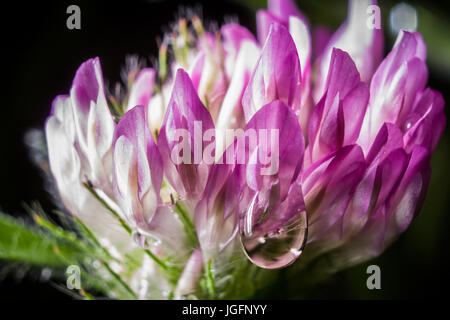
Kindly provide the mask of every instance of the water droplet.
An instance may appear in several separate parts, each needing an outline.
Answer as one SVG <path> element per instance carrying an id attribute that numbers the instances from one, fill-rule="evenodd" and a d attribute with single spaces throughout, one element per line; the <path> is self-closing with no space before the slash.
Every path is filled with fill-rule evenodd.
<path id="1" fill-rule="evenodd" d="M 95 260 L 93 263 L 93 267 L 97 269 L 101 267 L 101 264 L 99 260 Z"/>
<path id="2" fill-rule="evenodd" d="M 296 206 L 291 204 L 275 206 L 272 210 L 258 206 L 256 202 L 257 196 L 255 196 L 250 205 L 246 214 L 240 236 L 244 251 L 250 261 L 262 268 L 271 269 L 284 267 L 295 261 L 301 254 L 306 243 L 307 235 L 307 216 L 303 206 Z"/>
<path id="3" fill-rule="evenodd" d="M 415 113 L 412 113 L 408 115 L 404 121 L 402 126 L 401 127 L 402 130 L 404 134 L 405 133 L 409 130 L 420 120 L 421 117 L 422 116 Z"/>
<path id="4" fill-rule="evenodd" d="M 140 247 L 143 249 L 150 249 L 161 244 L 161 242 L 159 239 L 153 238 L 147 235 L 143 234 L 137 230 L 132 231 L 132 238 L 135 243 Z"/>
<path id="5" fill-rule="evenodd" d="M 132 237 L 135 243 L 140 247 L 144 249 L 148 249 L 149 246 L 148 237 L 139 232 L 140 231 L 135 230 L 132 234 Z"/>
<path id="6" fill-rule="evenodd" d="M 414 123 L 412 119 L 407 119 L 403 125 L 403 132 L 407 132 L 412 127 Z"/>

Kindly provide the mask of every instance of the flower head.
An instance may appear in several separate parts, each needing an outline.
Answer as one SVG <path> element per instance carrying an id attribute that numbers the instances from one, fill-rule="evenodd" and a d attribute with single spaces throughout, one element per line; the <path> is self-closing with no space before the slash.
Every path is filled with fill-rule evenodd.
<path id="1" fill-rule="evenodd" d="M 425 196 L 430 176 L 430 158 L 445 127 L 444 102 L 440 93 L 427 87 L 426 47 L 420 33 L 401 31 L 391 52 L 383 59 L 382 30 L 368 28 L 364 18 L 366 9 L 374 1 L 349 1 L 349 17 L 324 46 L 322 34 L 310 32 L 307 20 L 291 0 L 269 0 L 268 9 L 257 12 L 257 37 L 237 23 L 227 24 L 214 33 L 205 30 L 198 18 L 182 19 L 162 43 L 158 69 L 133 70 L 127 97 L 113 114 L 119 118 L 117 125 L 108 106 L 98 58 L 86 61 L 76 73 L 70 96 L 57 98 L 46 126 L 50 165 L 64 205 L 75 215 L 86 217 L 86 224 L 102 236 L 116 240 L 99 223 L 104 210 L 98 210 L 95 217 L 87 213 L 94 199 L 83 186 L 88 182 L 97 195 L 110 205 L 132 230 L 139 245 L 154 252 L 153 258 L 172 261 L 162 269 L 176 268 L 176 282 L 156 282 L 162 287 L 172 287 L 177 298 L 204 290 L 223 298 L 234 280 L 233 276 L 247 260 L 260 267 L 270 269 L 284 267 L 294 262 L 305 252 L 305 259 L 329 253 L 336 269 L 366 260 L 380 254 L 408 226 L 419 211 Z M 166 52 L 169 45 L 176 58 L 167 65 Z M 312 53 L 315 41 L 321 49 L 315 57 Z M 154 240 L 147 246 L 146 238 Z"/>

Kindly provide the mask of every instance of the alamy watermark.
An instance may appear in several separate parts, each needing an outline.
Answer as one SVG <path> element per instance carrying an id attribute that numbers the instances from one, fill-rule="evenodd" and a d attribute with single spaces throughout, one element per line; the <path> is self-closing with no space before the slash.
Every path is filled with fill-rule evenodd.
<path id="1" fill-rule="evenodd" d="M 71 5 L 67 7 L 66 12 L 66 13 L 71 15 L 66 19 L 66 25 L 69 30 L 71 30 L 75 29 L 80 30 L 81 28 L 81 10 L 79 6 L 77 5 Z"/>
<path id="2" fill-rule="evenodd" d="M 379 266 L 377 265 L 371 265 L 367 267 L 366 273 L 371 275 L 367 278 L 366 285 L 369 290 L 379 289 L 377 290 L 381 289 L 381 270 Z"/>
<path id="3" fill-rule="evenodd" d="M 250 128 L 244 131 L 243 129 L 223 129 L 225 141 L 225 146 L 221 146 L 224 142 L 220 139 L 216 139 L 217 129 L 208 129 L 203 132 L 202 121 L 194 121 L 193 138 L 187 129 L 178 129 L 171 131 L 168 137 L 167 137 L 169 144 L 175 144 L 171 152 L 171 159 L 175 165 L 186 164 L 198 164 L 202 163 L 210 165 L 215 163 L 238 164 L 244 164 L 255 165 L 259 167 L 261 175 L 273 175 L 277 173 L 279 168 L 279 129 L 257 129 Z M 224 148 L 226 145 L 227 147 L 223 155 L 216 156 L 216 151 Z"/>
<path id="4" fill-rule="evenodd" d="M 366 21 L 366 24 L 368 28 L 372 30 L 375 29 L 381 29 L 381 11 L 379 6 L 377 5 L 369 5 L 366 12 L 369 16 Z"/>
<path id="5" fill-rule="evenodd" d="M 70 290 L 77 289 L 75 290 L 80 290 L 81 288 L 81 271 L 79 266 L 75 265 L 70 265 L 66 270 L 67 277 L 66 284 L 67 288 Z"/>

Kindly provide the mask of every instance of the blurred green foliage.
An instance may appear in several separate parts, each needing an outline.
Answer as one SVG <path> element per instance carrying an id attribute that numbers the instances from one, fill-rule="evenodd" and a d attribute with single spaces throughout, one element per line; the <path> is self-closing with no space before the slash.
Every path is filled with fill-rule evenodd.
<path id="1" fill-rule="evenodd" d="M 75 247 L 67 243 L 63 243 L 55 238 L 47 236 L 40 230 L 20 222 L 20 221 L 0 212 L 0 259 L 12 261 L 18 261 L 35 265 L 57 267 L 61 267 L 66 266 L 68 261 L 77 261 L 81 257 L 83 253 Z M 66 257 L 73 257 L 72 260 Z"/>

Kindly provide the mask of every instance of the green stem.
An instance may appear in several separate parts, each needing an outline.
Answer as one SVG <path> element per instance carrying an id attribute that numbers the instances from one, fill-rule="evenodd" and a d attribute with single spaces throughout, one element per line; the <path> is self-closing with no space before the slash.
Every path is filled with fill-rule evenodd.
<path id="1" fill-rule="evenodd" d="M 103 261 L 102 263 L 106 270 L 112 275 L 115 280 L 119 282 L 124 289 L 131 295 L 133 299 L 137 299 L 137 296 L 131 289 L 122 279 L 117 273 L 113 271 L 107 263 Z"/>
<path id="2" fill-rule="evenodd" d="M 150 250 L 146 249 L 144 250 L 147 255 L 165 271 L 169 271 L 171 268 L 164 263 L 163 261 L 153 254 Z"/>
<path id="3" fill-rule="evenodd" d="M 108 260 L 112 260 L 119 263 L 123 263 L 121 260 L 116 258 L 112 256 L 111 255 L 107 249 L 102 245 L 101 244 L 96 237 L 84 223 L 78 218 L 74 216 L 73 218 L 86 237 L 90 239 L 88 240 L 91 240 L 95 247 L 99 249 L 102 253 Z"/>
<path id="4" fill-rule="evenodd" d="M 112 105 L 113 113 L 114 113 L 120 118 L 122 115 L 123 117 L 124 112 L 118 101 L 112 96 L 109 97 L 110 105 L 111 107 Z"/>
<path id="5" fill-rule="evenodd" d="M 216 293 L 215 286 L 214 278 L 212 272 L 212 260 L 210 259 L 207 264 L 206 276 L 206 280 L 207 288 L 211 297 L 214 297 L 215 293 Z"/>
<path id="6" fill-rule="evenodd" d="M 195 226 L 191 220 L 188 214 L 183 206 L 180 202 L 175 202 L 174 205 L 175 210 L 184 226 L 186 232 L 189 238 L 192 247 L 197 247 L 198 245 L 198 240 L 195 228 Z"/>
<path id="7" fill-rule="evenodd" d="M 121 225 L 130 235 L 132 234 L 132 230 L 131 229 L 119 215 L 114 209 L 112 209 L 106 201 L 100 197 L 93 187 L 88 183 L 83 183 L 87 190 L 111 213 L 112 213 L 114 217 L 118 220 Z"/>
<path id="8" fill-rule="evenodd" d="M 36 214 L 33 214 L 33 218 L 37 225 L 47 230 L 58 238 L 60 238 L 72 243 L 79 245 L 79 244 L 76 237 L 73 233 L 67 232 L 59 227 L 48 221 Z"/>

